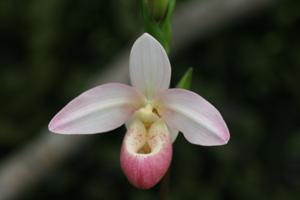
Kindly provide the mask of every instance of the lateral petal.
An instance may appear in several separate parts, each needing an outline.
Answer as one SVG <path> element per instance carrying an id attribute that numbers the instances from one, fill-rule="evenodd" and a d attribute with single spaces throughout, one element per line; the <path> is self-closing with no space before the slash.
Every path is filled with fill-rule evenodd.
<path id="1" fill-rule="evenodd" d="M 221 115 L 217 109 L 202 97 L 195 93 L 187 90 L 181 89 L 168 89 L 160 94 L 159 99 L 161 103 L 160 113 L 169 126 L 178 130 L 182 132 L 187 140 L 192 143 L 195 144 L 207 146 L 220 145 L 226 144 L 229 140 L 230 136 L 227 126 Z"/>
<path id="2" fill-rule="evenodd" d="M 180 132 L 176 129 L 172 128 L 168 126 L 169 134 L 170 132 L 171 141 L 174 143 L 179 133 Z"/>
<path id="3" fill-rule="evenodd" d="M 49 124 L 49 130 L 55 133 L 68 134 L 88 134 L 99 133 L 109 131 L 118 127 L 125 123 L 142 102 L 142 97 L 134 88 L 124 84 L 116 83 L 110 83 L 95 87 L 81 94 L 70 102 L 58 113 L 54 117 Z"/>

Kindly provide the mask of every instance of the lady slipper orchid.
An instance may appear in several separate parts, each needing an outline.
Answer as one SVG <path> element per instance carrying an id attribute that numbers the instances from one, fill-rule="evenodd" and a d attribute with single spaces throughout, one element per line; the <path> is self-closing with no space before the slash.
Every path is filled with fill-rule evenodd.
<path id="1" fill-rule="evenodd" d="M 222 117 L 216 108 L 196 93 L 183 89 L 168 89 L 170 84 L 171 68 L 168 57 L 164 49 L 156 39 L 146 33 L 135 41 L 130 54 L 130 75 L 132 86 L 119 83 L 110 83 L 98 86 L 83 93 L 74 99 L 63 108 L 51 121 L 49 125 L 49 130 L 55 133 L 66 134 L 90 134 L 106 132 L 117 128 L 126 123 L 127 129 L 121 149 L 120 159 L 122 168 L 129 181 L 136 187 L 145 189 L 150 188 L 157 184 L 168 170 L 172 157 L 172 144 L 178 135 L 178 131 L 182 132 L 184 136 L 190 143 L 207 146 L 220 145 L 226 144 L 230 137 L 228 129 Z"/>

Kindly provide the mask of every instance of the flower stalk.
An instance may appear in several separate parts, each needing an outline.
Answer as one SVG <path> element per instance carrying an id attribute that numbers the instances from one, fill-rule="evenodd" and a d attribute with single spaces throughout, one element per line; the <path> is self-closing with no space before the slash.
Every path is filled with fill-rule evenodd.
<path id="1" fill-rule="evenodd" d="M 165 49 L 168 54 L 170 53 L 170 44 L 172 36 L 171 26 L 174 9 L 176 4 L 176 0 L 142 0 L 142 8 L 144 23 L 144 30 L 157 39 L 162 45 Z"/>

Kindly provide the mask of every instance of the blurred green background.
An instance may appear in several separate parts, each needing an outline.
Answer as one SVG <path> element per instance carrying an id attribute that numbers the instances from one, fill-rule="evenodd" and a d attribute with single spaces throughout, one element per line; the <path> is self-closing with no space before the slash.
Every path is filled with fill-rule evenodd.
<path id="1" fill-rule="evenodd" d="M 194 66 L 194 75 L 192 89 L 214 104 L 221 112 L 231 132 L 231 140 L 226 146 L 216 147 L 202 147 L 189 144 L 181 134 L 174 145 L 174 153 L 171 171 L 170 199 L 237 200 L 259 199 L 288 200 L 300 199 L 300 36 L 300 1 L 281 1 L 262 12 L 212 34 L 204 40 L 199 41 L 171 56 L 171 61 L 173 68 L 172 81 L 173 87 L 189 66 Z M 0 0 L 0 89 L 1 93 L 0 132 L 0 162 L 4 160 L 33 140 L 60 108 L 86 88 L 87 81 L 105 69 L 105 65 L 113 60 L 120 51 L 130 47 L 142 28 L 142 18 L 138 1 L 62 0 L 30 0 L 26 1 L 8 0 Z M 128 199 L 139 200 L 158 199 L 159 186 L 147 191 L 138 190 L 129 185 L 120 168 L 119 161 L 119 152 L 125 128 L 121 127 L 113 134 L 92 135 L 92 145 L 85 146 L 50 174 L 31 191 L 21 198 L 26 200 L 41 199 Z M 186 1 L 178 0 L 178 6 Z"/>

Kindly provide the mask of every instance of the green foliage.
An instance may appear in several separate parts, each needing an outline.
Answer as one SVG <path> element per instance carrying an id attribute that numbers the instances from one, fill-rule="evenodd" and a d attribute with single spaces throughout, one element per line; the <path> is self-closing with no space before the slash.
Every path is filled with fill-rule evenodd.
<path id="1" fill-rule="evenodd" d="M 154 21 L 159 21 L 163 20 L 166 14 L 166 12 L 168 9 L 169 0 L 146 0 L 144 4 L 146 4 L 148 12 L 152 19 L 156 20 Z"/>
<path id="2" fill-rule="evenodd" d="M 152 11 L 151 7 L 149 7 L 148 0 L 142 0 L 142 6 L 144 22 L 144 30 L 149 33 L 157 39 L 163 46 L 168 53 L 170 52 L 170 44 L 172 36 L 171 24 L 172 22 L 172 17 L 176 3 L 176 0 L 169 0 L 168 6 L 166 10 L 166 12 L 162 17 L 162 14 L 159 18 L 155 16 L 151 15 Z"/>
<path id="3" fill-rule="evenodd" d="M 176 88 L 189 89 L 191 88 L 192 80 L 193 69 L 191 66 L 185 73 L 177 84 L 176 87 Z"/>

